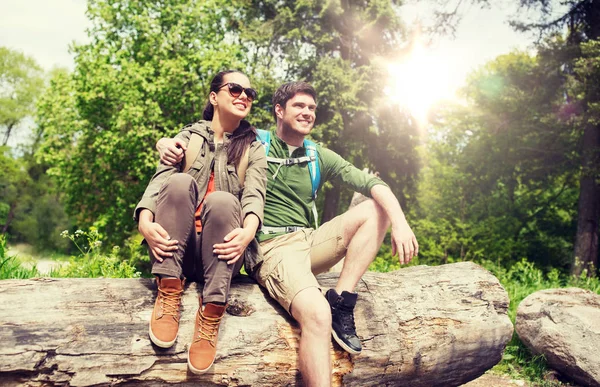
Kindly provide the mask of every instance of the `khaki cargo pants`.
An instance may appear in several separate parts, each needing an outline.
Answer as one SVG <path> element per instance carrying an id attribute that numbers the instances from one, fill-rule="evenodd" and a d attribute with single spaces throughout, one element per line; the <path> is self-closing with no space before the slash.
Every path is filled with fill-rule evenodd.
<path id="1" fill-rule="evenodd" d="M 315 230 L 311 228 L 301 230 L 273 238 L 261 243 L 261 247 L 264 260 L 255 271 L 254 276 L 260 285 L 266 288 L 272 298 L 276 300 L 291 314 L 290 307 L 295 296 L 301 291 L 310 287 L 321 288 L 314 276 L 330 269 L 345 256 L 347 248 L 343 243 L 343 231 L 342 216 L 340 215 Z"/>

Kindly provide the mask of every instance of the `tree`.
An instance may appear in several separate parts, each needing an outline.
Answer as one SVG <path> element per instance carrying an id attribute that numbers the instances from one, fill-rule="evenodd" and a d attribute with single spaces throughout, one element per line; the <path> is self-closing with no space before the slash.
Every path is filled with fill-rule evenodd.
<path id="1" fill-rule="evenodd" d="M 133 230 L 132 211 L 154 171 L 158 158 L 153 146 L 159 137 L 174 135 L 182 126 L 200 119 L 206 99 L 208 84 L 215 73 L 225 68 L 243 68 L 243 48 L 231 42 L 228 22 L 236 10 L 222 1 L 169 0 L 160 2 L 94 0 L 89 2 L 88 15 L 93 23 L 89 32 L 91 43 L 74 47 L 76 66 L 73 74 L 55 74 L 51 87 L 40 103 L 38 118 L 43 140 L 38 155 L 52 167 L 47 171 L 56 177 L 65 196 L 68 212 L 76 217 L 79 226 L 84 227 L 95 224 L 110 242 L 120 241 Z"/>
<path id="2" fill-rule="evenodd" d="M 539 9 L 542 19 L 536 23 L 513 22 L 516 29 L 525 30 L 537 29 L 543 35 L 567 28 L 566 47 L 576 53 L 571 62 L 565 63 L 567 71 L 573 69 L 574 91 L 578 89 L 579 93 L 571 93 L 569 97 L 577 99 L 582 109 L 580 124 L 582 129 L 580 151 L 579 194 L 577 232 L 575 239 L 573 274 L 578 275 L 587 270 L 589 275 L 595 274 L 595 270 L 598 266 L 598 224 L 600 220 L 600 170 L 598 162 L 600 158 L 600 121 L 596 106 L 600 103 L 600 89 L 597 83 L 597 69 L 598 53 L 594 41 L 600 40 L 600 0 L 571 0 L 563 2 L 549 2 L 545 0 L 528 0 L 521 3 L 525 6 Z M 555 8 L 566 7 L 566 11 L 556 16 Z M 590 64 L 592 71 L 585 69 Z"/>
<path id="3" fill-rule="evenodd" d="M 7 144 L 13 131 L 25 117 L 32 115 L 35 105 L 35 99 L 40 92 L 43 86 L 43 73 L 41 69 L 32 58 L 26 56 L 20 52 L 9 49 L 5 47 L 0 47 L 0 126 L 4 132 L 2 146 Z"/>
<path id="4" fill-rule="evenodd" d="M 560 46 L 554 46 L 553 56 L 562 60 L 562 71 L 565 82 L 569 82 L 570 90 L 565 90 L 566 104 L 579 106 L 577 121 L 580 126 L 580 138 L 577 153 L 579 157 L 579 190 L 577 232 L 575 237 L 572 270 L 573 274 L 580 275 L 585 269 L 589 275 L 595 274 L 599 257 L 598 239 L 600 216 L 600 170 L 598 161 L 600 157 L 600 123 L 596 107 L 600 102 L 597 83 L 592 82 L 595 78 L 594 71 L 595 55 L 594 42 L 600 40 L 600 0 L 572 0 L 560 1 L 538 0 L 519 0 L 518 4 L 521 9 L 534 10 L 539 16 L 537 21 L 511 20 L 511 26 L 520 31 L 535 31 L 539 33 L 540 41 L 545 42 L 544 38 L 561 35 L 566 31 L 566 37 Z M 445 5 L 455 4 L 454 11 L 440 13 L 437 23 L 456 21 L 457 11 L 463 1 L 445 1 Z M 471 3 L 489 7 L 489 0 L 472 0 Z"/>
<path id="5" fill-rule="evenodd" d="M 312 134 L 314 138 L 356 165 L 380 171 L 383 177 L 391 180 L 393 188 L 402 201 L 406 189 L 419 167 L 413 151 L 417 136 L 412 136 L 416 128 L 409 123 L 409 117 L 391 108 L 379 108 L 383 99 L 383 85 L 387 78 L 385 63 L 399 54 L 403 30 L 398 13 L 399 2 L 390 0 L 363 1 L 311 0 L 299 1 L 252 0 L 240 2 L 245 5 L 245 15 L 240 24 L 239 42 L 250 47 L 249 55 L 255 68 L 273 68 L 275 62 L 284 75 L 283 80 L 307 80 L 315 86 L 319 96 L 316 127 Z M 323 208 L 322 221 L 326 221 L 338 214 L 341 203 L 348 203 L 352 194 L 349 190 L 342 193 L 340 185 L 327 185 L 321 197 Z M 390 166 L 390 159 L 399 159 L 408 168 L 397 174 Z M 399 144 L 401 139 L 408 139 L 399 150 L 389 144 Z"/>
<path id="6" fill-rule="evenodd" d="M 23 165 L 13 158 L 8 147 L 0 147 L 0 183 L 0 233 L 6 234 L 22 202 L 23 197 L 32 182 Z"/>
<path id="7" fill-rule="evenodd" d="M 436 135 L 427 145 L 429 159 L 419 185 L 420 220 L 416 224 L 426 258 L 434 262 L 469 259 L 491 259 L 508 266 L 524 257 L 546 267 L 567 267 L 570 260 L 566 260 L 575 228 L 578 160 L 575 156 L 579 137 L 577 127 L 571 118 L 570 107 L 565 105 L 564 96 L 566 88 L 561 70 L 561 62 L 547 52 L 533 56 L 517 52 L 497 57 L 471 76 L 465 91 L 470 105 L 450 108 L 440 112 L 436 127 Z"/>
<path id="8" fill-rule="evenodd" d="M 51 167 L 48 172 L 57 178 L 66 197 L 67 208 L 82 227 L 93 223 L 117 242 L 133 230 L 132 211 L 155 167 L 157 159 L 153 146 L 158 138 L 172 135 L 182 126 L 200 118 L 205 101 L 209 81 L 216 72 L 225 68 L 238 68 L 246 71 L 260 92 L 259 100 L 254 103 L 251 120 L 258 127 L 267 128 L 272 125 L 270 97 L 282 80 L 305 79 L 312 82 L 320 92 L 319 123 L 314 136 L 351 161 L 382 170 L 395 178 L 393 186 L 405 188 L 397 182 L 408 181 L 405 175 L 393 175 L 385 158 L 379 158 L 380 165 L 370 163 L 367 158 L 382 148 L 382 140 L 387 141 L 403 129 L 404 116 L 380 115 L 376 101 L 381 92 L 382 66 L 375 60 L 394 50 L 400 38 L 400 25 L 395 11 L 396 1 L 257 1 L 241 0 L 232 2 L 216 1 L 171 0 L 160 2 L 92 0 L 89 4 L 88 13 L 93 25 L 89 32 L 92 43 L 75 47 L 76 67 L 73 75 L 57 75 L 40 105 L 38 118 L 43 140 L 39 154 Z M 332 187 L 323 195 L 331 212 L 324 219 L 336 214 L 340 194 L 338 188 Z M 393 157 L 404 157 L 392 147 Z"/>

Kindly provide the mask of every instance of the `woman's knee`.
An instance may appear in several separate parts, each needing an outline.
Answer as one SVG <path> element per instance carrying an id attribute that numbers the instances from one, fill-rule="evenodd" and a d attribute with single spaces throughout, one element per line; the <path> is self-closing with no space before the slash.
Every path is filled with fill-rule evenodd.
<path id="1" fill-rule="evenodd" d="M 161 202 L 166 201 L 174 205 L 182 205 L 183 203 L 190 202 L 196 203 L 198 194 L 198 187 L 196 182 L 189 174 L 179 173 L 170 176 L 163 184 L 161 187 L 158 200 Z"/>
<path id="2" fill-rule="evenodd" d="M 241 204 L 237 197 L 228 192 L 222 191 L 215 191 L 206 197 L 204 204 L 205 212 L 205 216 L 216 217 L 211 221 L 222 222 L 228 224 L 239 222 L 241 221 Z"/>
<path id="3" fill-rule="evenodd" d="M 205 205 L 224 209 L 237 207 L 238 208 L 240 207 L 240 203 L 237 197 L 230 193 L 225 191 L 215 191 L 206 197 L 205 201 Z"/>
<path id="4" fill-rule="evenodd" d="M 175 194 L 187 194 L 193 190 L 197 190 L 197 185 L 195 181 L 191 175 L 184 173 L 178 173 L 168 177 L 161 187 L 161 193 L 164 193 L 172 195 Z"/>

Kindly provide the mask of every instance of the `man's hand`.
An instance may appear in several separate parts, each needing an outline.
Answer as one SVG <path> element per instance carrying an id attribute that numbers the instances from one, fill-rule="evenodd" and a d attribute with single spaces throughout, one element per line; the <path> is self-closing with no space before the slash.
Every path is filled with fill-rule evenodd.
<path id="1" fill-rule="evenodd" d="M 187 151 L 186 143 L 182 140 L 178 138 L 162 138 L 156 143 L 156 148 L 159 152 L 160 156 L 160 160 L 165 164 L 171 166 L 178 164 L 183 159 L 186 149 Z"/>
<path id="2" fill-rule="evenodd" d="M 166 230 L 158 223 L 145 221 L 140 220 L 139 230 L 145 239 L 153 254 L 157 261 L 162 262 L 165 258 L 169 258 L 173 256 L 172 252 L 177 250 L 178 240 L 171 240 Z"/>
<path id="3" fill-rule="evenodd" d="M 406 221 L 407 220 L 403 220 L 394 225 L 393 223 L 391 233 L 392 256 L 394 256 L 398 253 L 400 264 L 408 264 L 414 256 L 418 255 L 418 250 L 419 248 L 417 240 L 412 230 Z"/>
<path id="4" fill-rule="evenodd" d="M 251 228 L 236 228 L 226 235 L 224 238 L 225 243 L 215 244 L 213 247 L 213 253 L 218 254 L 218 258 L 222 260 L 227 260 L 227 264 L 234 264 L 243 254 L 246 248 L 255 236 L 255 227 L 253 232 Z"/>

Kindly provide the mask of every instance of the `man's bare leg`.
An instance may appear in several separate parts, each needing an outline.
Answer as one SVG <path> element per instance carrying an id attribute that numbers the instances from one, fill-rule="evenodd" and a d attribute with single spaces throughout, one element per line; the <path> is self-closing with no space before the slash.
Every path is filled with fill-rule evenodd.
<path id="1" fill-rule="evenodd" d="M 331 316 L 330 307 L 318 288 L 314 287 L 310 287 L 299 292 L 294 298 L 292 302 L 291 311 L 292 315 L 300 325 L 301 330 L 301 334 L 299 346 L 299 368 L 306 386 L 311 387 L 331 386 L 331 358 L 330 354 L 331 320 Z"/>
<path id="2" fill-rule="evenodd" d="M 335 289 L 339 295 L 344 291 L 353 292 L 356 285 L 369 266 L 376 256 L 386 234 L 387 230 L 390 225 L 390 221 L 387 216 L 382 207 L 372 200 L 367 200 L 354 207 L 342 215 L 344 227 L 343 234 L 343 241 L 347 249 L 343 267 Z"/>

